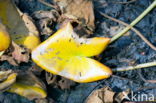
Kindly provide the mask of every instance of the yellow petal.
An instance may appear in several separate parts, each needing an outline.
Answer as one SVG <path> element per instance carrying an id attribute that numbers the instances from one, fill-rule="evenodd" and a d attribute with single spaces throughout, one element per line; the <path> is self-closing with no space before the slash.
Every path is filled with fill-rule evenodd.
<path id="1" fill-rule="evenodd" d="M 9 47 L 10 43 L 10 41 L 11 41 L 8 33 L 4 25 L 3 24 L 2 25 L 0 21 L 0 52 L 5 50 Z"/>
<path id="2" fill-rule="evenodd" d="M 59 30 L 52 36 L 47 40 L 42 43 L 32 52 L 32 59 L 39 65 L 44 69 L 54 74 L 57 74 L 73 80 L 79 82 L 89 82 L 106 78 L 108 78 L 112 73 L 110 69 L 102 64 L 92 59 L 86 58 L 88 57 L 97 55 L 103 51 L 106 47 L 108 45 L 110 38 L 98 37 L 88 39 L 84 38 L 79 38 L 74 32 L 72 27 L 70 23 L 68 23 L 65 27 Z"/>
<path id="3" fill-rule="evenodd" d="M 26 85 L 18 83 L 14 83 L 16 84 L 13 84 L 9 90 L 8 91 L 8 92 L 15 93 L 16 93 L 27 98 L 31 100 L 37 98 L 45 98 L 47 94 L 46 93 L 43 89 L 38 87 Z"/>
<path id="4" fill-rule="evenodd" d="M 6 80 L 5 80 L 1 83 L 0 84 L 0 90 L 2 90 L 2 91 L 6 89 L 12 85 L 16 80 L 16 78 L 17 74 L 15 73 L 13 73 L 9 75 Z"/>

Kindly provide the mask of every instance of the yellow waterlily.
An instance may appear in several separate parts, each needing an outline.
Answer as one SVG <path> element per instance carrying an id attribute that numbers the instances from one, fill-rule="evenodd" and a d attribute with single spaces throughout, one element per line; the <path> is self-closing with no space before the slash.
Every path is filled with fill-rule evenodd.
<path id="1" fill-rule="evenodd" d="M 59 30 L 48 39 L 42 43 L 35 49 L 32 52 L 32 58 L 34 62 L 35 62 L 44 69 L 49 72 L 55 74 L 60 75 L 66 78 L 73 80 L 77 82 L 85 83 L 86 82 L 91 82 L 102 79 L 107 78 L 112 74 L 112 72 L 110 68 L 95 60 L 91 58 L 88 58 L 99 54 L 106 48 L 106 47 L 109 43 L 110 39 L 108 38 L 103 37 L 85 38 L 79 38 L 77 34 L 73 31 L 73 26 L 69 23 L 67 23 L 67 25 L 61 29 Z"/>

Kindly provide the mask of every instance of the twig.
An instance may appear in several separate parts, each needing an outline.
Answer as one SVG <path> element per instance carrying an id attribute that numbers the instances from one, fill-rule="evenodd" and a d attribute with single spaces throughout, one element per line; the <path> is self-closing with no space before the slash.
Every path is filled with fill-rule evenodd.
<path id="1" fill-rule="evenodd" d="M 156 0 L 154 1 L 153 2 L 153 3 L 141 14 L 129 25 L 134 26 L 136 24 L 145 16 L 156 6 Z M 111 42 L 112 43 L 113 42 L 122 36 L 129 30 L 131 29 L 131 27 L 127 27 L 120 32 L 119 33 L 112 37 Z"/>
<path id="2" fill-rule="evenodd" d="M 139 72 L 136 73 L 138 73 L 140 78 L 145 82 L 152 83 L 156 83 L 156 80 L 146 80 L 141 73 L 140 69 Z"/>
<path id="3" fill-rule="evenodd" d="M 144 42 L 148 44 L 146 45 L 149 45 L 152 49 L 156 51 L 156 47 L 146 39 L 143 35 L 144 34 L 142 34 L 136 29 L 130 25 L 122 21 L 109 16 L 101 12 L 100 13 L 101 15 L 107 18 L 119 23 L 128 27 L 130 27 L 130 29 L 132 29 Z"/>
<path id="4" fill-rule="evenodd" d="M 45 0 L 38 0 L 39 2 L 43 4 L 52 8 L 57 9 L 57 7 L 44 1 Z"/>
<path id="5" fill-rule="evenodd" d="M 131 1 L 123 2 L 113 2 L 111 3 L 122 4 L 127 4 L 135 2 L 137 0 L 129 0 Z"/>
<path id="6" fill-rule="evenodd" d="M 145 89 L 156 89 L 156 86 L 152 86 L 154 87 L 144 87 L 138 88 L 135 92 L 141 91 Z"/>
<path id="7" fill-rule="evenodd" d="M 118 72 L 125 71 L 133 70 L 143 68 L 149 67 L 156 66 L 156 61 L 152 62 L 146 63 L 135 65 L 137 66 L 132 66 L 124 67 L 113 69 L 114 72 Z"/>

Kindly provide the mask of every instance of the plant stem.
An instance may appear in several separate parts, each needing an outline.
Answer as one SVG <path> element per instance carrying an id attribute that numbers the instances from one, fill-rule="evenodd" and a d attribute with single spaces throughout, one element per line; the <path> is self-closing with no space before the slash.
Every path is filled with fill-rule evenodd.
<path id="1" fill-rule="evenodd" d="M 122 36 L 129 30 L 132 28 L 130 26 L 134 26 L 136 24 L 145 16 L 156 6 L 156 0 L 154 0 L 152 4 L 141 14 L 132 22 L 129 27 L 127 27 L 120 32 L 114 36 L 112 38 L 110 43 L 114 42 L 116 40 Z"/>
<path id="2" fill-rule="evenodd" d="M 118 72 L 125 71 L 133 70 L 143 68 L 149 67 L 156 66 L 156 61 L 152 62 L 146 63 L 135 65 L 137 66 L 132 66 L 124 67 L 113 69 L 114 72 Z"/>

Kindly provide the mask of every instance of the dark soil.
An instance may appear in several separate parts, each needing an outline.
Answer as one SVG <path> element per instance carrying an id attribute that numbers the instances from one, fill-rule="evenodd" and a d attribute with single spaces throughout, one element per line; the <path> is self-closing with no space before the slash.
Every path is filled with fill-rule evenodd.
<path id="1" fill-rule="evenodd" d="M 142 74 L 147 80 L 152 80 L 156 79 L 156 67 L 152 67 L 150 68 L 142 68 L 141 70 L 137 70 L 124 72 L 113 73 L 117 76 L 112 76 L 111 78 L 93 83 L 79 84 L 75 86 L 69 90 L 64 90 L 52 88 L 48 88 L 48 96 L 53 99 L 58 103 L 83 103 L 84 101 L 93 90 L 100 88 L 104 86 L 110 86 L 114 91 L 119 92 L 125 90 L 129 88 L 136 93 L 154 94 L 156 98 L 156 89 L 152 89 L 151 87 L 156 87 L 156 84 L 148 83 L 143 81 L 139 76 L 138 72 Z M 116 41 L 108 47 L 106 51 L 102 54 L 102 58 L 101 62 L 105 64 L 111 68 L 123 67 L 128 65 L 135 64 L 151 62 L 156 60 L 156 51 L 152 50 L 146 43 L 137 36 L 134 32 L 130 31 L 130 35 L 124 36 Z M 122 4 L 119 2 L 126 2 L 130 0 L 94 0 L 94 5 L 96 20 L 96 30 L 94 36 L 102 36 L 111 37 L 110 32 L 110 28 L 116 26 L 120 27 L 122 25 L 101 16 L 98 12 L 99 11 L 103 12 L 113 17 L 123 21 L 127 23 L 130 23 L 140 14 L 151 4 L 153 0 L 136 0 L 135 2 L 126 4 Z M 144 19 L 135 26 L 150 42 L 156 45 L 156 9 L 152 10 Z M 31 15 L 36 11 L 41 10 L 50 10 L 51 8 L 44 5 L 40 3 L 36 0 L 19 0 L 18 6 L 22 11 Z M 0 103 L 29 103 L 33 102 L 26 99 L 15 94 L 7 93 L 0 93 Z M 18 67 L 11 66 L 8 62 L 5 62 L 0 63 L 0 68 L 5 68 L 20 69 L 24 71 L 32 65 L 32 63 L 22 64 Z M 143 88 L 139 91 L 136 91 L 141 88 Z M 148 89 L 144 87 L 149 87 Z"/>

